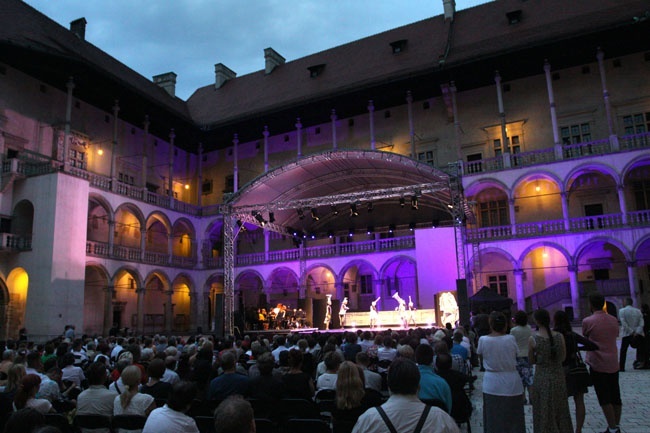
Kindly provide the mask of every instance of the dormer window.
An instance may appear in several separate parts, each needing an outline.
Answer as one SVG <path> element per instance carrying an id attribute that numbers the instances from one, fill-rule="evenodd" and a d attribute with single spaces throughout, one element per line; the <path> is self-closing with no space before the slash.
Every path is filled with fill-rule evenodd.
<path id="1" fill-rule="evenodd" d="M 325 68 L 325 64 L 317 64 L 319 65 L 314 65 L 307 68 L 309 70 L 310 76 L 311 78 L 315 78 L 321 75 L 323 72 Z"/>
<path id="2" fill-rule="evenodd" d="M 390 45 L 392 49 L 393 54 L 397 54 L 402 52 L 406 50 L 407 46 L 407 39 L 402 39 L 404 40 L 398 40 L 390 43 Z"/>
<path id="3" fill-rule="evenodd" d="M 517 10 L 506 13 L 506 15 L 509 25 L 512 25 L 517 24 L 521 21 L 522 17 L 522 11 L 520 10 Z"/>

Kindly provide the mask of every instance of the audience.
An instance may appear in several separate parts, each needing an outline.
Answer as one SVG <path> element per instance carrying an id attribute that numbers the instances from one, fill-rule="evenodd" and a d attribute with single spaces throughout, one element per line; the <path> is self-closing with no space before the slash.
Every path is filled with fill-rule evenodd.
<path id="1" fill-rule="evenodd" d="M 213 379 L 210 383 L 208 393 L 208 399 L 213 400 L 224 400 L 231 395 L 235 394 L 242 395 L 247 395 L 249 379 L 248 376 L 240 374 L 236 372 L 236 353 L 232 350 L 227 350 L 221 354 L 221 367 L 224 373 Z"/>
<path id="2" fill-rule="evenodd" d="M 191 406 L 192 402 L 197 394 L 197 388 L 195 384 L 187 381 L 179 381 L 173 385 L 171 394 L 167 403 L 163 407 L 153 410 L 148 417 L 142 433 L 199 433 L 195 420 L 185 414 Z"/>
<path id="3" fill-rule="evenodd" d="M 141 393 L 150 395 L 156 399 L 161 400 L 165 400 L 169 397 L 172 387 L 171 383 L 163 382 L 162 378 L 166 370 L 165 363 L 162 359 L 156 358 L 150 362 L 147 368 L 148 376 L 148 380 L 147 384 L 141 386 Z"/>

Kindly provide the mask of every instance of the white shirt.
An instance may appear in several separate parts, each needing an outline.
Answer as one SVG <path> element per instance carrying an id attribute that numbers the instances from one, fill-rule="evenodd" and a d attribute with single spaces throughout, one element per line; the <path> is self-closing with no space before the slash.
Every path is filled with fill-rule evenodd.
<path id="1" fill-rule="evenodd" d="M 139 393 L 136 393 L 131 400 L 126 408 L 122 407 L 119 395 L 115 397 L 113 407 L 113 415 L 129 414 L 146 416 L 146 411 L 154 401 L 154 399 L 151 395 Z M 142 430 L 129 430 L 119 429 L 119 433 L 132 432 L 139 432 Z M 166 430 L 162 429 L 161 432 Z"/>
<path id="2" fill-rule="evenodd" d="M 484 393 L 493 395 L 504 396 L 514 396 L 523 394 L 523 387 L 521 379 L 516 369 L 517 345 L 514 335 L 509 335 L 494 336 L 486 335 L 479 338 L 477 353 L 483 356 L 483 363 L 486 371 L 484 375 L 482 388 Z"/>
<path id="3" fill-rule="evenodd" d="M 165 369 L 165 371 L 161 379 L 159 379 L 163 382 L 166 382 L 172 384 L 172 385 L 179 381 L 180 381 L 179 375 L 174 371 L 169 369 Z"/>
<path id="4" fill-rule="evenodd" d="M 195 420 L 181 412 L 170 409 L 166 404 L 161 408 L 159 408 L 152 411 L 147 420 L 142 433 L 159 433 L 163 432 L 168 433 L 199 433 Z"/>
<path id="5" fill-rule="evenodd" d="M 325 373 L 318 377 L 317 381 L 317 385 L 316 387 L 318 390 L 323 389 L 336 389 L 337 375 L 336 373 Z"/>
<path id="6" fill-rule="evenodd" d="M 631 335 L 635 333 L 642 335 L 644 334 L 643 330 L 644 324 L 643 316 L 640 310 L 632 306 L 627 306 L 619 309 L 619 319 L 621 323 L 621 336 L 626 337 Z"/>
<path id="7" fill-rule="evenodd" d="M 81 387 L 81 381 L 85 380 L 85 376 L 81 368 L 73 365 L 70 365 L 62 368 L 62 374 L 61 381 L 70 381 L 74 383 L 76 387 Z"/>
<path id="8" fill-rule="evenodd" d="M 420 401 L 416 395 L 402 395 L 394 394 L 381 407 L 385 411 L 387 416 L 398 432 L 413 432 L 426 405 Z M 422 428 L 422 432 L 433 433 L 459 433 L 459 429 L 455 421 L 446 413 L 441 409 L 436 407 L 432 407 Z M 391 433 L 378 412 L 374 407 L 369 409 L 360 416 L 351 433 Z"/>
<path id="9" fill-rule="evenodd" d="M 382 378 L 380 374 L 374 372 L 364 368 L 365 384 L 365 388 L 369 388 L 381 392 L 382 390 Z"/>

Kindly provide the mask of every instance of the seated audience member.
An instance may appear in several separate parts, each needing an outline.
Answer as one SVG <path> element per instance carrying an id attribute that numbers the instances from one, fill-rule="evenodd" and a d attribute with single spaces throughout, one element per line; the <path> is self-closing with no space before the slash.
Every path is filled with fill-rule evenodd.
<path id="1" fill-rule="evenodd" d="M 62 365 L 62 376 L 61 380 L 65 383 L 65 382 L 69 382 L 73 383 L 75 387 L 81 389 L 82 382 L 86 379 L 82 368 L 78 367 L 74 365 L 75 359 L 74 355 L 69 352 L 64 354 L 61 361 Z"/>
<path id="2" fill-rule="evenodd" d="M 124 369 L 121 376 L 124 386 L 124 390 L 119 396 L 115 397 L 113 407 L 113 415 L 120 415 L 124 414 L 148 416 L 152 410 L 156 407 L 155 402 L 153 397 L 149 395 L 140 393 L 138 390 L 141 379 L 141 373 L 139 368 L 133 364 Z"/>
<path id="3" fill-rule="evenodd" d="M 339 367 L 343 361 L 339 353 L 335 351 L 327 353 L 324 358 L 324 362 L 326 367 L 326 372 L 318 377 L 316 387 L 317 390 L 326 389 L 336 389 L 337 373 Z"/>
<path id="4" fill-rule="evenodd" d="M 88 362 L 88 357 L 86 351 L 83 347 L 83 340 L 79 338 L 74 340 L 72 344 L 72 353 L 75 359 L 74 365 L 78 367 L 85 368 Z"/>
<path id="5" fill-rule="evenodd" d="M 237 394 L 229 397 L 218 406 L 215 412 L 214 419 L 215 433 L 254 433 L 256 432 L 253 408 L 250 403 Z"/>
<path id="6" fill-rule="evenodd" d="M 162 381 L 173 385 L 181 380 L 178 374 L 175 370 L 177 363 L 177 359 L 173 356 L 166 356 L 164 359 L 165 367 L 165 371 L 161 380 Z"/>
<path id="7" fill-rule="evenodd" d="M 25 357 L 26 363 L 26 374 L 34 374 L 39 376 L 42 380 L 44 376 L 43 371 L 43 364 L 41 360 L 41 357 L 37 351 L 32 351 L 27 353 Z"/>
<path id="8" fill-rule="evenodd" d="M 24 364 L 12 364 L 8 371 L 7 377 L 7 381 L 2 391 L 3 397 L 13 400 L 13 397 L 18 388 L 19 388 L 23 378 L 26 374 L 26 370 Z"/>
<path id="9" fill-rule="evenodd" d="M 171 393 L 167 403 L 163 407 L 153 410 L 149 416 L 141 433 L 199 433 L 198 427 L 193 419 L 185 414 L 191 406 L 192 402 L 197 395 L 197 388 L 194 383 L 185 381 L 179 381 L 173 385 Z"/>
<path id="10" fill-rule="evenodd" d="M 426 405 L 418 399 L 417 394 L 420 381 L 420 375 L 418 367 L 413 361 L 402 358 L 398 358 L 392 362 L 388 375 L 388 385 L 391 395 L 386 403 L 378 407 L 369 409 L 360 416 L 351 433 L 387 433 L 391 431 L 404 432 L 413 432 L 418 424 L 422 423 L 421 431 L 429 433 L 459 433 L 459 429 L 455 421 L 446 413 L 442 409 Z M 386 421 L 382 418 L 381 412 L 385 413 Z M 388 427 L 388 423 L 392 424 L 392 428 Z"/>
<path id="11" fill-rule="evenodd" d="M 362 368 L 364 375 L 365 388 L 373 389 L 381 393 L 382 384 L 382 380 L 381 375 L 377 373 L 372 371 L 368 368 L 371 361 L 369 356 L 366 353 L 362 352 L 356 355 L 356 364 Z"/>
<path id="12" fill-rule="evenodd" d="M 96 414 L 108 416 L 112 416 L 114 408 L 114 401 L 118 394 L 114 389 L 112 390 L 107 389 L 105 385 L 108 378 L 108 373 L 102 359 L 89 365 L 86 372 L 89 385 L 88 389 L 81 392 L 77 398 L 77 414 L 85 415 L 86 414 Z"/>
<path id="13" fill-rule="evenodd" d="M 433 363 L 433 348 L 428 344 L 421 344 L 417 346 L 415 354 L 416 360 L 420 374 L 420 386 L 418 396 L 421 400 L 438 400 L 444 403 L 446 412 L 450 413 L 452 406 L 452 396 L 450 388 L 446 381 L 434 372 Z"/>
<path id="14" fill-rule="evenodd" d="M 21 380 L 21 385 L 16 392 L 14 396 L 14 403 L 15 411 L 27 407 L 35 409 L 42 414 L 54 411 L 51 403 L 45 399 L 35 398 L 40 386 L 41 381 L 40 377 L 34 374 L 28 374 Z"/>
<path id="15" fill-rule="evenodd" d="M 452 406 L 450 414 L 456 421 L 463 421 L 469 419 L 472 412 L 472 404 L 464 389 L 466 382 L 466 376 L 459 372 L 452 369 L 452 364 L 451 355 L 442 353 L 436 356 L 436 367 L 438 375 L 444 379 L 451 389 L 452 401 Z"/>
<path id="16" fill-rule="evenodd" d="M 275 363 L 273 356 L 269 351 L 260 355 L 257 360 L 256 365 L 259 371 L 259 375 L 250 379 L 249 387 L 247 397 L 262 400 L 276 401 L 284 397 L 284 384 L 281 378 L 273 375 L 273 371 Z"/>
<path id="17" fill-rule="evenodd" d="M 224 373 L 214 379 L 210 383 L 208 393 L 208 399 L 213 400 L 223 400 L 233 394 L 246 395 L 248 388 L 249 378 L 245 375 L 240 374 L 236 372 L 236 353 L 232 350 L 227 350 L 221 354 L 221 367 Z"/>
<path id="18" fill-rule="evenodd" d="M 358 418 L 368 407 L 364 402 L 364 383 L 361 368 L 349 361 L 344 361 L 340 366 L 337 373 L 336 390 L 336 406 L 332 412 L 334 429 L 338 433 L 348 432 L 351 431 Z"/>
<path id="19" fill-rule="evenodd" d="M 0 386 L 5 386 L 8 376 L 8 372 L 12 364 L 13 364 L 15 355 L 13 350 L 8 349 L 3 351 L 2 357 L 2 361 L 0 363 Z M 53 352 L 53 346 L 49 345 L 52 349 Z"/>
<path id="20" fill-rule="evenodd" d="M 165 363 L 162 359 L 156 358 L 150 362 L 147 369 L 148 375 L 148 383 L 141 386 L 141 392 L 150 395 L 156 399 L 167 399 L 173 386 L 169 383 L 161 381 L 165 371 Z"/>
<path id="21" fill-rule="evenodd" d="M 289 371 L 281 377 L 285 388 L 285 397 L 290 398 L 311 399 L 314 394 L 314 385 L 311 376 L 302 371 L 302 353 L 296 349 L 292 349 L 288 351 L 288 361 Z"/>
<path id="22" fill-rule="evenodd" d="M 356 354 L 362 351 L 362 346 L 358 342 L 358 337 L 356 333 L 352 332 L 348 332 L 346 335 L 346 343 L 342 348 L 345 360 L 354 362 L 356 358 Z"/>
<path id="23" fill-rule="evenodd" d="M 36 429 L 45 425 L 45 418 L 43 414 L 34 408 L 29 407 L 25 407 L 14 412 L 9 416 L 5 425 L 4 433 L 32 433 L 36 431 Z"/>

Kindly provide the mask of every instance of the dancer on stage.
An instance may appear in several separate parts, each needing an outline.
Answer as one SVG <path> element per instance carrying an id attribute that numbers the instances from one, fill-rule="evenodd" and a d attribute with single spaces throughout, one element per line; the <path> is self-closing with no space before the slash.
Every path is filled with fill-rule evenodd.
<path id="1" fill-rule="evenodd" d="M 339 311 L 340 325 L 341 329 L 343 329 L 345 325 L 346 313 L 348 309 L 349 311 L 348 302 L 348 298 L 346 297 L 345 296 L 341 304 L 341 306 Z"/>
<path id="2" fill-rule="evenodd" d="M 377 303 L 380 299 L 380 297 L 379 297 L 371 303 L 369 317 L 370 324 L 370 328 L 375 328 L 377 325 L 378 314 Z"/>
<path id="3" fill-rule="evenodd" d="M 327 294 L 329 295 L 326 295 L 327 299 L 327 303 L 325 317 L 324 322 L 325 326 L 325 330 L 329 330 L 329 326 L 331 321 L 332 315 L 332 307 L 331 294 Z"/>
<path id="4" fill-rule="evenodd" d="M 399 305 L 394 309 L 399 312 L 400 323 L 404 329 L 408 328 L 408 323 L 406 313 L 406 301 L 399 296 L 399 295 L 397 291 L 393 296 L 393 298 L 397 301 Z"/>
<path id="5" fill-rule="evenodd" d="M 415 308 L 410 295 L 409 294 L 408 311 L 408 317 L 407 324 L 410 325 L 416 326 L 415 314 L 416 308 Z"/>

